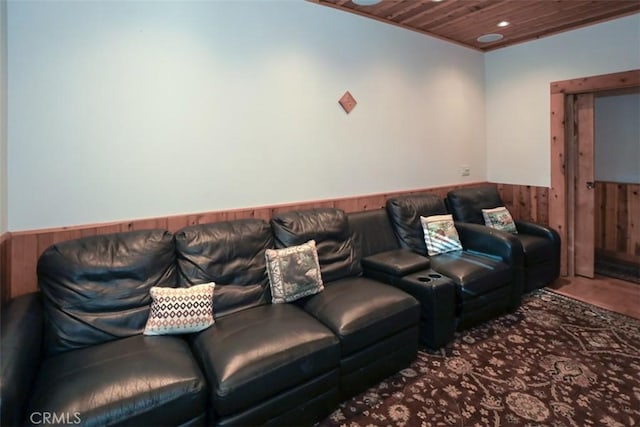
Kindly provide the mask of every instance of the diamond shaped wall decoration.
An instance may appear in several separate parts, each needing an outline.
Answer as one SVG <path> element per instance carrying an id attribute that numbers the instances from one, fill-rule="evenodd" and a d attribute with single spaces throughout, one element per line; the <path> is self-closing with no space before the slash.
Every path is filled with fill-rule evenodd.
<path id="1" fill-rule="evenodd" d="M 340 98 L 339 103 L 343 108 L 348 115 L 355 107 L 357 103 L 356 101 L 350 93 L 349 91 L 346 91 L 342 97 Z"/>

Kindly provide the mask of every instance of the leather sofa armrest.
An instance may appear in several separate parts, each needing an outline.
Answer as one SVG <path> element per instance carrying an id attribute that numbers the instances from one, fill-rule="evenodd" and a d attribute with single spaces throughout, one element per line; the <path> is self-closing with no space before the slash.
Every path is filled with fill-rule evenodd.
<path id="1" fill-rule="evenodd" d="M 521 244 L 517 238 L 510 234 L 482 225 L 477 224 L 456 222 L 455 226 L 459 234 L 462 245 L 465 250 L 469 250 L 497 257 L 507 264 L 518 267 L 523 266 L 523 249 Z"/>
<path id="2" fill-rule="evenodd" d="M 551 276 L 553 281 L 560 276 L 560 264 L 561 240 L 558 232 L 552 228 L 531 222 L 515 220 L 515 222 L 518 232 L 524 234 L 528 234 L 547 239 L 551 241 L 553 250 L 552 258 L 553 260 L 553 264 Z"/>
<path id="3" fill-rule="evenodd" d="M 433 276 L 434 270 L 429 270 L 415 273 L 404 277 L 394 285 L 420 300 L 421 308 L 420 341 L 432 350 L 439 349 L 445 345 L 453 338 L 456 327 L 456 287 L 453 281 L 445 276 L 434 274 L 438 277 L 426 282 L 421 280 L 425 276 Z"/>
<path id="4" fill-rule="evenodd" d="M 43 309 L 41 295 L 37 293 L 32 293 L 14 298 L 3 308 L 0 323 L 2 357 L 0 363 L 1 372 L 0 395 L 0 402 L 1 424 L 5 426 L 17 426 L 23 424 L 24 413 L 32 387 L 42 359 L 43 335 Z"/>
<path id="5" fill-rule="evenodd" d="M 560 237 L 556 230 L 550 228 L 542 225 L 526 221 L 515 220 L 516 228 L 519 233 L 534 235 L 540 237 L 546 238 L 559 245 L 560 241 Z"/>
<path id="6" fill-rule="evenodd" d="M 509 311 L 515 310 L 520 304 L 521 297 L 525 288 L 524 261 L 524 251 L 521 243 L 514 235 L 482 225 L 469 223 L 462 223 L 456 222 L 455 225 L 460 237 L 463 248 L 469 250 L 501 258 L 506 263 L 512 267 L 514 276 L 513 279 L 512 293 L 509 302 Z"/>
<path id="7" fill-rule="evenodd" d="M 429 258 L 417 254 L 408 249 L 397 249 L 383 252 L 363 258 L 361 262 L 364 270 L 373 270 L 397 277 L 401 277 L 419 271 L 428 269 L 430 266 L 430 262 Z"/>

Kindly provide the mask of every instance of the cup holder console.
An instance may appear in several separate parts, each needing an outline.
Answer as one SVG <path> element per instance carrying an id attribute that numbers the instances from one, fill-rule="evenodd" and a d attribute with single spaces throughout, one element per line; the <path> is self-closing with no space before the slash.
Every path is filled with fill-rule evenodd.
<path id="1" fill-rule="evenodd" d="M 431 270 L 432 271 L 425 271 L 417 273 L 407 276 L 407 279 L 417 281 L 423 283 L 428 283 L 434 281 L 443 280 L 445 277 L 442 275 Z"/>
<path id="2" fill-rule="evenodd" d="M 441 348 L 453 338 L 458 322 L 456 318 L 457 300 L 456 283 L 450 278 L 430 268 L 426 268 L 403 276 L 395 283 L 401 289 L 414 296 L 421 304 L 421 325 L 420 332 L 422 341 L 431 349 Z"/>

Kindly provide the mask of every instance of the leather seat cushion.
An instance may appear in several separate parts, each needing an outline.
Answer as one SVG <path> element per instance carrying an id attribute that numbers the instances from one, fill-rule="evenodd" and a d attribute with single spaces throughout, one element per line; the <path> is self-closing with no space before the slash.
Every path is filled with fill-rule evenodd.
<path id="1" fill-rule="evenodd" d="M 417 324 L 419 320 L 419 303 L 410 295 L 394 287 L 363 277 L 358 277 L 339 280 L 325 285 L 324 291 L 305 300 L 303 304 L 304 309 L 310 313 L 326 325 L 339 337 L 343 358 L 373 344 L 402 330 Z"/>
<path id="2" fill-rule="evenodd" d="M 243 310 L 218 319 L 215 325 L 195 336 L 192 341 L 194 352 L 199 359 L 209 381 L 213 408 L 217 416 L 224 417 L 241 411 L 326 373 L 338 368 L 340 358 L 338 340 L 325 326 L 296 306 L 288 304 L 273 304 Z"/>
<path id="3" fill-rule="evenodd" d="M 525 266 L 534 266 L 541 263 L 551 261 L 555 252 L 553 246 L 553 242 L 542 237 L 526 234 L 516 234 L 521 243 L 523 248 L 525 261 Z"/>
<path id="4" fill-rule="evenodd" d="M 138 335 L 59 354 L 44 361 L 35 386 L 28 414 L 47 412 L 67 415 L 72 423 L 76 412 L 84 425 L 181 425 L 196 419 L 206 417 L 206 383 L 186 340 L 180 337 L 170 336 L 149 337 Z"/>
<path id="5" fill-rule="evenodd" d="M 504 286 L 513 279 L 513 273 L 510 267 L 506 264 L 489 257 L 464 251 L 455 251 L 431 257 L 431 268 L 444 275 L 452 279 L 456 285 L 457 294 L 460 300 L 464 301 L 492 291 Z"/>

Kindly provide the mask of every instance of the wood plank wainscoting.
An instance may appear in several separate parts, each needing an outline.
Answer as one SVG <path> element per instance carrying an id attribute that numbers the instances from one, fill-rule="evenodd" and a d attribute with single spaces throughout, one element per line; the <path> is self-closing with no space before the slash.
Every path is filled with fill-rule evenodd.
<path id="1" fill-rule="evenodd" d="M 9 273 L 9 250 L 10 238 L 11 234 L 8 232 L 0 234 L 0 278 L 2 302 L 4 303 L 6 294 L 5 289 L 9 287 L 10 280 Z"/>
<path id="2" fill-rule="evenodd" d="M 398 192 L 327 200 L 303 202 L 291 204 L 221 211 L 118 222 L 26 231 L 8 233 L 3 243 L 6 258 L 2 258 L 1 289 L 3 302 L 13 297 L 37 290 L 36 269 L 37 259 L 46 248 L 55 243 L 80 237 L 117 232 L 153 228 L 163 228 L 174 232 L 185 226 L 196 224 L 244 218 L 261 218 L 268 221 L 275 213 L 292 210 L 322 207 L 334 207 L 348 212 L 383 208 L 388 198 L 405 194 L 429 193 L 444 197 L 450 189 L 482 185 L 487 182 L 475 183 Z M 515 218 L 548 224 L 549 215 L 548 204 L 548 188 L 505 184 L 497 184 L 498 188 L 507 207 Z"/>
<path id="3" fill-rule="evenodd" d="M 624 261 L 640 263 L 640 184 L 633 184 L 595 181 L 595 246 L 596 252 L 602 252 L 609 257 L 618 258 Z"/>

